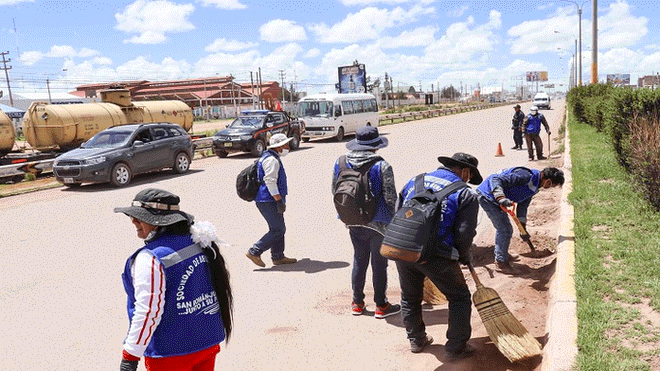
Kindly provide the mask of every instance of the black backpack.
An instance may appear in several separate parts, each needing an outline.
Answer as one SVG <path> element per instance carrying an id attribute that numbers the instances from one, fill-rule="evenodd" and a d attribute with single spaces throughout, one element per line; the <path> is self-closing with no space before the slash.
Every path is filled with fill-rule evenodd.
<path id="1" fill-rule="evenodd" d="M 375 163 L 383 159 L 378 157 L 364 164 L 358 168 L 348 168 L 345 155 L 339 158 L 339 171 L 333 196 L 334 205 L 341 221 L 348 225 L 366 225 L 372 220 L 376 212 L 377 204 L 377 199 L 371 194 L 369 183 L 369 171 Z"/>
<path id="2" fill-rule="evenodd" d="M 257 170 L 258 168 L 258 164 L 260 159 L 256 159 L 254 163 L 250 165 L 241 171 L 238 175 L 236 179 L 236 190 L 239 197 L 244 200 L 249 202 L 255 199 L 259 189 L 261 183 L 258 178 Z"/>
<path id="3" fill-rule="evenodd" d="M 386 231 L 380 250 L 381 255 L 389 259 L 410 262 L 420 261 L 427 248 L 433 246 L 436 241 L 434 227 L 441 212 L 442 201 L 451 194 L 467 186 L 466 182 L 458 181 L 447 186 L 437 193 L 424 187 L 424 174 L 420 174 L 415 178 L 414 193 L 413 197 L 403 203 L 402 207 L 396 212 Z"/>

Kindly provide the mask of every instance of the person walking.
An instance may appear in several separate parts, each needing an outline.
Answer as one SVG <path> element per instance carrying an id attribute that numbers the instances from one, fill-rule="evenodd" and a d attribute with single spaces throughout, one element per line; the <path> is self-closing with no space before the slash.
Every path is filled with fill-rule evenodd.
<path id="1" fill-rule="evenodd" d="M 364 291 L 367 269 L 371 260 L 374 299 L 376 306 L 374 318 L 385 318 L 400 312 L 401 308 L 399 304 L 390 304 L 386 296 L 388 260 L 380 254 L 380 249 L 384 236 L 386 227 L 392 219 L 396 205 L 397 196 L 392 167 L 389 163 L 376 154 L 376 150 L 387 147 L 388 139 L 380 135 L 376 127 L 366 126 L 357 129 L 354 139 L 347 143 L 346 147 L 349 151 L 335 162 L 332 184 L 332 192 L 334 196 L 337 187 L 337 183 L 342 167 L 352 169 L 360 169 L 366 172 L 369 186 L 367 190 L 375 203 L 375 213 L 370 221 L 365 225 L 347 225 L 354 250 L 354 258 L 351 279 L 353 298 L 351 306 L 353 315 L 362 315 L 365 310 L 365 296 Z"/>
<path id="2" fill-rule="evenodd" d="M 529 160 L 534 161 L 534 152 L 533 147 L 536 146 L 537 160 L 544 160 L 548 158 L 543 156 L 543 143 L 540 136 L 541 124 L 543 125 L 548 135 L 551 134 L 547 121 L 544 115 L 538 112 L 538 106 L 530 106 L 530 114 L 526 117 L 524 122 L 525 138 L 528 152 Z"/>
<path id="3" fill-rule="evenodd" d="M 290 264 L 298 261 L 294 258 L 289 258 L 284 255 L 286 225 L 285 227 L 284 213 L 286 209 L 287 183 L 286 173 L 280 158 L 289 153 L 289 142 L 294 138 L 287 138 L 285 134 L 277 133 L 270 138 L 268 150 L 263 153 L 259 161 L 257 173 L 261 185 L 254 201 L 258 209 L 268 224 L 269 229 L 248 251 L 246 255 L 253 263 L 260 267 L 266 267 L 260 256 L 270 248 L 272 261 L 274 265 Z"/>
<path id="4" fill-rule="evenodd" d="M 423 257 L 416 263 L 400 261 L 395 261 L 400 278 L 402 315 L 412 353 L 418 353 L 433 342 L 433 338 L 426 333 L 422 313 L 424 277 L 428 277 L 447 298 L 449 310 L 445 349 L 448 360 L 469 357 L 476 349 L 468 343 L 471 335 L 471 296 L 459 263 L 468 265 L 470 258 L 470 249 L 476 233 L 478 206 L 475 192 L 467 186 L 445 197 L 434 230 L 437 243 L 433 246 L 427 247 Z M 438 191 L 455 182 L 462 181 L 477 185 L 483 180 L 478 168 L 478 160 L 474 156 L 464 153 L 456 153 L 451 157 L 439 156 L 438 160 L 445 166 L 424 175 L 424 188 Z M 411 178 L 400 193 L 399 207 L 413 196 L 415 178 Z"/>
<path id="5" fill-rule="evenodd" d="M 511 149 L 522 150 L 523 140 L 523 133 L 525 114 L 523 113 L 519 104 L 517 104 L 513 107 L 515 111 L 512 120 L 512 125 L 514 145 Z"/>
<path id="6" fill-rule="evenodd" d="M 145 245 L 137 249 L 127 260 L 122 277 L 127 297 L 127 309 L 129 320 L 129 329 L 124 342 L 120 371 L 136 371 L 141 357 L 145 356 L 145 366 L 148 371 L 212 371 L 222 341 L 228 341 L 232 332 L 232 319 L 233 297 L 225 261 L 219 250 L 220 241 L 216 235 L 213 226 L 207 222 L 194 222 L 194 217 L 179 210 L 179 197 L 165 190 L 151 188 L 138 192 L 130 206 L 114 208 L 114 213 L 123 213 L 129 217 L 136 229 L 137 236 L 145 241 Z"/>
<path id="7" fill-rule="evenodd" d="M 498 172 L 489 176 L 477 189 L 479 203 L 488 216 L 496 230 L 495 239 L 495 261 L 496 269 L 504 273 L 516 273 L 509 262 L 518 260 L 518 256 L 509 254 L 508 250 L 513 233 L 513 229 L 507 213 L 500 208 L 513 206 L 514 201 L 517 205 L 516 214 L 523 227 L 526 227 L 527 211 L 533 196 L 543 188 L 549 188 L 564 185 L 564 175 L 562 171 L 553 167 L 547 167 L 540 171 L 523 167 L 512 167 Z"/>

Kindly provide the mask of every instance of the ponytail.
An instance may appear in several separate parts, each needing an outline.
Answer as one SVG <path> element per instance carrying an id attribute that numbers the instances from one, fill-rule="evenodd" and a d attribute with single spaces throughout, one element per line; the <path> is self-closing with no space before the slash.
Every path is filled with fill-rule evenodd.
<path id="1" fill-rule="evenodd" d="M 230 276 L 226 266 L 224 258 L 220 253 L 219 249 L 216 243 L 212 242 L 211 246 L 203 248 L 203 252 L 208 259 L 212 282 L 215 290 L 226 335 L 226 342 L 228 342 L 231 335 L 233 324 L 233 296 L 230 284 Z"/>

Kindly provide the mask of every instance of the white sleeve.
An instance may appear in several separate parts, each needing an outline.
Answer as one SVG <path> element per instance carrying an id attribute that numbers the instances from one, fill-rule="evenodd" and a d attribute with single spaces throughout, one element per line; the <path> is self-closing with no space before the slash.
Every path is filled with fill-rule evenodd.
<path id="1" fill-rule="evenodd" d="M 264 171 L 264 175 L 263 180 L 268 190 L 272 196 L 279 194 L 279 190 L 277 186 L 278 177 L 280 166 L 279 161 L 272 156 L 267 156 L 262 162 L 262 167 Z"/>
<path id="2" fill-rule="evenodd" d="M 133 283 L 135 299 L 135 310 L 130 325 L 128 333 L 124 342 L 124 350 L 136 357 L 142 357 L 162 317 L 165 304 L 165 283 L 164 268 L 158 259 L 150 252 L 146 250 L 142 250 L 136 257 L 131 268 L 131 274 L 133 278 Z"/>

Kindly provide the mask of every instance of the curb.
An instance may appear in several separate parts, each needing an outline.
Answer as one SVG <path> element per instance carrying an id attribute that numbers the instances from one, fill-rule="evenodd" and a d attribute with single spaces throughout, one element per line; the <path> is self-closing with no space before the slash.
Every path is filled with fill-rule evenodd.
<path id="1" fill-rule="evenodd" d="M 575 360 L 578 352 L 577 343 L 578 326 L 577 321 L 577 303 L 574 277 L 575 273 L 575 259 L 574 208 L 568 201 L 568 197 L 572 189 L 572 165 L 570 155 L 570 144 L 568 132 L 568 119 L 566 119 L 565 132 L 565 159 L 563 169 L 565 176 L 565 182 L 563 186 L 560 204 L 560 223 L 558 237 L 556 268 L 555 274 L 550 284 L 548 314 L 546 322 L 547 336 L 547 342 L 543 350 L 542 371 L 569 371 L 574 369 Z"/>

